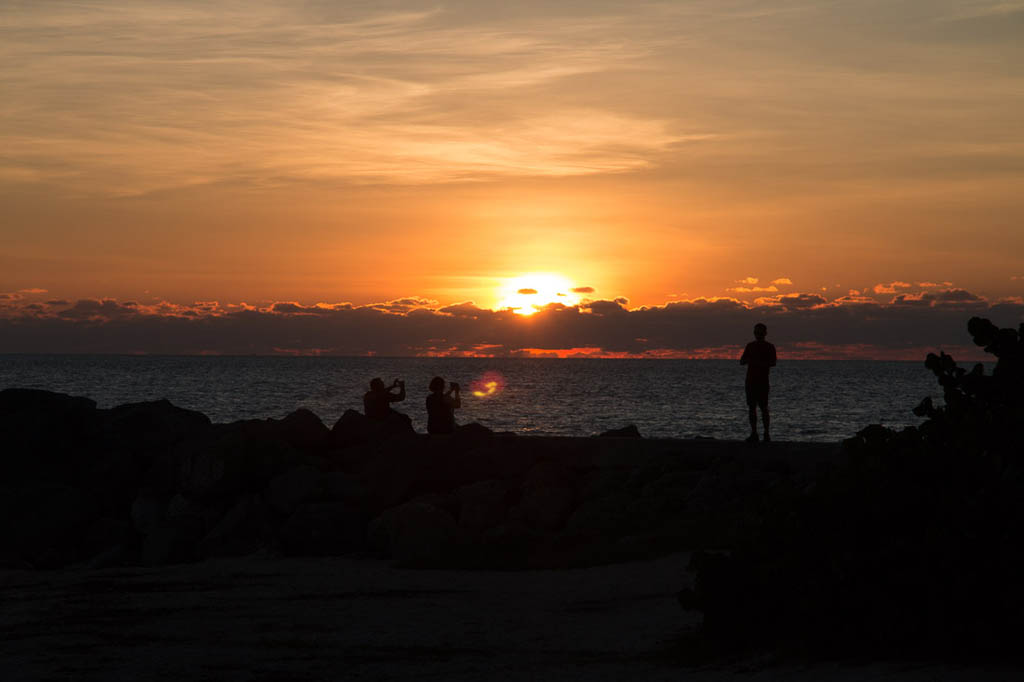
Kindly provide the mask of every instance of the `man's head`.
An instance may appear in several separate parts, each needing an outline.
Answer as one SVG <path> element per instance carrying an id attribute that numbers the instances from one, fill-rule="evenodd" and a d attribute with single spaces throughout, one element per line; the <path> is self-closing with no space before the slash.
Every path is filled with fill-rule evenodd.
<path id="1" fill-rule="evenodd" d="M 370 387 L 371 391 L 385 391 L 385 385 L 383 381 L 379 377 L 371 380 L 370 383 Z"/>
<path id="2" fill-rule="evenodd" d="M 765 324 L 761 323 L 757 323 L 754 327 L 753 331 L 754 335 L 757 340 L 764 340 L 766 336 L 767 332 L 767 328 Z"/>
<path id="3" fill-rule="evenodd" d="M 436 375 L 431 381 L 429 385 L 429 390 L 434 393 L 444 392 L 443 391 L 445 387 L 445 382 L 443 378 Z"/>

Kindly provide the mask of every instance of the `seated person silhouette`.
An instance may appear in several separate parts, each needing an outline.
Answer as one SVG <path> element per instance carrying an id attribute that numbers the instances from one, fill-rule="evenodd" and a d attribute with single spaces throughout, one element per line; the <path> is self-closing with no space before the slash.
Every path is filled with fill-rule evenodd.
<path id="1" fill-rule="evenodd" d="M 770 418 L 768 406 L 770 368 L 776 366 L 777 357 L 775 346 L 765 340 L 768 328 L 762 323 L 757 323 L 754 328 L 755 340 L 747 344 L 739 362 L 747 367 L 745 387 L 751 430 L 751 435 L 745 440 L 752 443 L 758 442 L 757 423 L 757 408 L 760 407 L 762 413 L 764 441 L 770 442 Z"/>
<path id="2" fill-rule="evenodd" d="M 363 400 L 364 404 L 364 412 L 367 417 L 374 420 L 386 421 L 390 414 L 398 414 L 390 408 L 390 403 L 403 401 L 406 397 L 405 382 L 395 379 L 391 387 L 386 387 L 383 381 L 379 378 L 373 378 L 370 383 L 370 390 L 364 394 Z M 398 394 L 392 392 L 395 388 L 399 389 Z"/>
<path id="3" fill-rule="evenodd" d="M 455 430 L 455 425 L 454 409 L 461 407 L 460 388 L 457 383 L 451 383 L 447 392 L 445 392 L 445 380 L 441 377 L 434 377 L 429 384 L 430 393 L 426 399 L 426 406 L 428 417 L 427 431 L 431 434 L 452 434 Z"/>

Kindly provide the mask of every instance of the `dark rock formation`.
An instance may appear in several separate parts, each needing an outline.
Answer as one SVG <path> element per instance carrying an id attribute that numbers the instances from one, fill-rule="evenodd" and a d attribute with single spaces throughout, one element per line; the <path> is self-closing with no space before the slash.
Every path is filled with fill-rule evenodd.
<path id="1" fill-rule="evenodd" d="M 632 424 L 616 429 L 607 430 L 599 434 L 599 437 L 632 438 L 640 438 L 642 437 L 638 429 L 635 425 Z"/>
<path id="2" fill-rule="evenodd" d="M 467 424 L 446 437 L 416 434 L 402 415 L 377 423 L 349 410 L 328 430 L 316 415 L 301 409 L 283 418 L 211 424 L 206 417 L 159 400 L 100 410 L 89 400 L 39 391 L 0 391 L 1 480 L 0 501 L 0 564 L 18 566 L 57 567 L 75 563 L 104 567 L 133 562 L 154 565 L 265 552 L 323 556 L 374 551 L 410 566 L 461 566 L 503 568 L 578 566 L 670 552 L 701 534 L 690 532 L 697 520 L 718 532 L 728 528 L 743 506 L 736 503 L 740 488 L 762 494 L 746 482 L 762 477 L 789 479 L 792 472 L 772 474 L 724 464 L 732 458 L 727 444 L 678 443 L 631 438 L 536 438 L 495 434 L 480 424 Z"/>

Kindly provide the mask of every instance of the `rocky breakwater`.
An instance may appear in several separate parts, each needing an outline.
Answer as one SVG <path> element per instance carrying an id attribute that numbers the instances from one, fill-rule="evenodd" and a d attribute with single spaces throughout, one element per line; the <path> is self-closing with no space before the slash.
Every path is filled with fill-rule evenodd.
<path id="1" fill-rule="evenodd" d="M 496 434 L 478 424 L 468 424 L 449 437 L 416 434 L 407 420 L 376 424 L 349 410 L 330 429 L 313 413 L 301 409 L 283 418 L 212 424 L 206 416 L 159 400 L 99 410 L 90 399 L 34 390 L 10 389 L 0 392 L 0 562 L 9 567 L 55 568 L 68 565 L 156 565 L 265 552 L 286 555 L 379 554 L 410 566 L 454 566 L 484 568 L 570 567 L 652 556 L 682 549 L 728 545 L 735 523 L 770 498 L 807 485 L 835 447 L 797 443 L 755 450 L 733 442 L 646 440 L 629 429 L 605 438 L 528 437 Z"/>

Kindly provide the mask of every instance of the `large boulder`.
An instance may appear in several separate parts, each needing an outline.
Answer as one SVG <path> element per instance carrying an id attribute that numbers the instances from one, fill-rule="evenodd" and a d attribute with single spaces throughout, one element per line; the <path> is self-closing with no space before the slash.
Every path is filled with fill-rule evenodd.
<path id="1" fill-rule="evenodd" d="M 113 517 L 128 517 L 131 506 L 144 479 L 146 464 L 126 448 L 112 446 L 94 454 L 90 465 L 82 473 L 78 486 L 91 491 L 100 504 L 103 513 Z"/>
<path id="2" fill-rule="evenodd" d="M 18 489 L 8 509 L 8 515 L 2 521 L 5 540 L 13 546 L 13 554 L 19 555 L 31 565 L 44 568 L 59 567 L 78 559 L 78 548 L 83 534 L 98 516 L 98 504 L 90 495 L 80 489 L 56 483 L 43 483 Z"/>
<path id="3" fill-rule="evenodd" d="M 474 532 L 479 532 L 499 525 L 506 519 L 510 492 L 507 485 L 501 481 L 493 479 L 475 482 L 458 489 L 457 494 L 459 502 L 459 526 Z"/>
<path id="4" fill-rule="evenodd" d="M 198 545 L 201 556 L 208 557 L 246 556 L 266 547 L 272 542 L 271 531 L 272 511 L 259 494 L 250 494 L 240 496 L 219 521 L 205 536 Z"/>
<path id="5" fill-rule="evenodd" d="M 327 447 L 330 440 L 330 431 L 323 423 L 317 415 L 305 408 L 301 408 L 288 415 L 278 423 L 283 440 L 293 447 L 302 450 L 319 450 Z"/>
<path id="6" fill-rule="evenodd" d="M 325 495 L 330 501 L 345 502 L 352 506 L 361 508 L 366 506 L 367 496 L 366 485 L 364 481 L 356 475 L 342 471 L 334 471 L 326 473 L 323 478 Z"/>
<path id="7" fill-rule="evenodd" d="M 164 519 L 168 504 L 168 500 L 151 490 L 143 488 L 133 502 L 130 511 L 130 520 L 135 530 L 142 535 L 146 535 L 156 528 Z"/>
<path id="8" fill-rule="evenodd" d="M 620 428 L 607 430 L 599 434 L 599 437 L 626 438 L 640 438 L 642 437 L 638 429 L 635 425 L 631 424 Z"/>
<path id="9" fill-rule="evenodd" d="M 625 534 L 644 522 L 636 518 L 634 498 L 625 491 L 617 491 L 604 496 L 585 498 L 567 520 L 566 528 L 576 534 L 604 538 L 608 540 Z"/>
<path id="10" fill-rule="evenodd" d="M 344 412 L 331 429 L 330 438 L 330 443 L 336 447 L 343 447 L 381 441 L 396 436 L 409 436 L 415 434 L 410 416 L 392 410 L 385 420 L 373 420 L 354 410 L 349 409 Z"/>
<path id="11" fill-rule="evenodd" d="M 554 462 L 540 462 L 528 472 L 523 485 L 522 498 L 512 514 L 535 528 L 544 529 L 556 529 L 562 527 L 572 510 L 575 500 L 573 479 L 570 472 L 563 466 Z"/>
<path id="12" fill-rule="evenodd" d="M 79 541 L 80 553 L 83 558 L 87 558 L 93 561 L 93 565 L 100 563 L 111 564 L 111 559 L 116 556 L 125 556 L 127 548 L 136 543 L 138 538 L 130 522 L 124 519 L 104 517 L 96 520 L 85 530 Z M 98 563 L 94 560 L 102 555 L 107 555 Z"/>
<path id="13" fill-rule="evenodd" d="M 411 444 L 407 444 L 403 441 L 391 441 L 388 448 L 382 448 L 372 460 L 367 463 L 361 476 L 366 486 L 366 505 L 371 512 L 377 513 L 411 499 L 418 491 L 422 490 L 424 478 L 434 475 L 430 472 L 431 462 Z"/>
<path id="14" fill-rule="evenodd" d="M 366 518 L 362 512 L 343 502 L 311 502 L 299 506 L 289 518 L 281 530 L 280 541 L 281 548 L 287 555 L 321 556 L 336 556 L 359 550 L 364 547 Z"/>
<path id="15" fill-rule="evenodd" d="M 279 512 L 286 516 L 291 514 L 302 503 L 315 500 L 323 496 L 325 491 L 325 485 L 324 474 L 316 468 L 308 465 L 304 465 L 290 469 L 271 480 L 268 490 L 268 499 L 271 505 Z"/>
<path id="16" fill-rule="evenodd" d="M 140 559 L 144 565 L 153 566 L 194 562 L 200 559 L 198 545 L 204 534 L 202 521 L 195 517 L 178 517 L 173 519 L 166 519 L 149 532 L 143 539 Z"/>
<path id="17" fill-rule="evenodd" d="M 203 438 L 183 442 L 177 454 L 180 462 L 180 486 L 182 491 L 194 497 L 206 498 L 229 497 L 244 492 L 261 492 L 273 477 L 287 470 L 297 459 L 295 451 L 269 429 L 259 423 L 243 422 L 230 425 Z"/>
<path id="18" fill-rule="evenodd" d="M 7 389 L 0 392 L 0 439 L 3 455 L 0 459 L 0 478 L 22 482 L 29 480 L 43 480 L 77 484 L 90 459 L 90 452 L 96 446 L 101 429 L 94 400 L 33 389 Z"/>
<path id="19" fill-rule="evenodd" d="M 388 555 L 403 566 L 432 567 L 452 564 L 456 559 L 454 552 L 459 543 L 458 526 L 452 514 L 425 501 L 414 500 L 386 512 L 371 523 L 369 531 L 373 544 L 379 547 L 386 545 Z"/>
<path id="20" fill-rule="evenodd" d="M 107 440 L 123 448 L 146 455 L 151 455 L 168 451 L 186 438 L 197 436 L 212 427 L 208 417 L 202 413 L 177 407 L 165 399 L 122 405 L 103 411 L 105 436 Z"/>

